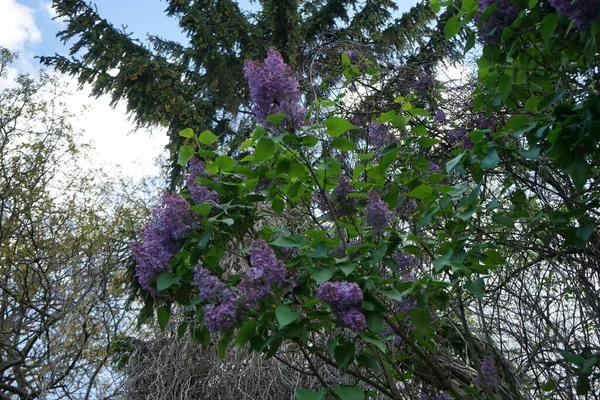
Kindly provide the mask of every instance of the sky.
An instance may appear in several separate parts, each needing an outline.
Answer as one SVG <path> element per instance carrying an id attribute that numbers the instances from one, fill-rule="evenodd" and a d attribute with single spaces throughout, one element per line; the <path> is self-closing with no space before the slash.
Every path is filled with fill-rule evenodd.
<path id="1" fill-rule="evenodd" d="M 89 97 L 89 88 L 85 87 L 81 90 L 75 90 L 78 86 L 72 78 L 64 77 L 65 81 L 74 92 L 66 102 L 73 106 L 74 111 L 82 110 L 79 118 L 73 122 L 74 127 L 85 131 L 86 140 L 93 140 L 96 149 L 91 160 L 96 166 L 103 166 L 113 169 L 121 174 L 133 177 L 159 174 L 155 159 L 161 152 L 168 141 L 164 130 L 159 128 L 134 131 L 135 127 L 126 115 L 125 106 L 122 102 L 113 109 L 107 96 L 96 99 Z M 0 46 L 19 53 L 19 59 L 10 71 L 8 80 L 0 81 L 0 88 L 10 85 L 10 81 L 20 73 L 36 75 L 41 66 L 34 56 L 59 54 L 67 56 L 68 48 L 56 38 L 56 34 L 64 27 L 64 23 L 53 18 L 55 14 L 50 0 L 0 0 Z M 150 33 L 172 40 L 185 40 L 174 19 L 167 17 L 164 11 L 167 4 L 165 0 L 95 0 L 100 15 L 117 27 L 126 26 L 126 30 L 133 33 L 134 37 L 143 40 Z M 239 4 L 242 10 L 256 10 L 258 6 L 256 1 L 241 0 Z M 418 0 L 398 0 L 400 11 L 408 10 Z"/>

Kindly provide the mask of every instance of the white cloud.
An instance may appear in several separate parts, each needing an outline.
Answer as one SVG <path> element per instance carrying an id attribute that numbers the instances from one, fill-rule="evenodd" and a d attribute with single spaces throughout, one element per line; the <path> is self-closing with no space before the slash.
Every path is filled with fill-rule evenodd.
<path id="1" fill-rule="evenodd" d="M 58 15 L 56 11 L 52 6 L 52 2 L 50 1 L 42 1 L 41 3 L 40 1 L 40 6 L 46 16 L 61 27 L 65 27 L 66 25 L 66 21 L 63 17 L 63 19 L 56 18 L 58 17 Z"/>
<path id="2" fill-rule="evenodd" d="M 34 14 L 34 10 L 24 5 L 17 3 L 16 0 L 0 0 L 0 46 L 13 50 L 22 50 L 27 42 L 37 42 L 41 41 L 41 34 L 35 22 Z"/>
<path id="3" fill-rule="evenodd" d="M 125 103 L 119 103 L 114 109 L 110 105 L 110 96 L 104 96 L 97 99 L 89 97 L 90 89 L 87 85 L 81 90 L 77 90 L 78 85 L 75 79 L 63 77 L 63 81 L 67 82 L 67 90 L 70 94 L 64 100 L 71 110 L 81 110 L 85 105 L 85 109 L 71 122 L 75 129 L 85 131 L 84 138 L 92 142 L 94 150 L 89 161 L 93 166 L 104 167 L 118 176 L 128 176 L 135 179 L 144 176 L 155 176 L 160 173 L 155 159 L 162 153 L 168 141 L 168 137 L 164 128 L 144 129 L 135 130 L 135 124 L 127 118 Z"/>

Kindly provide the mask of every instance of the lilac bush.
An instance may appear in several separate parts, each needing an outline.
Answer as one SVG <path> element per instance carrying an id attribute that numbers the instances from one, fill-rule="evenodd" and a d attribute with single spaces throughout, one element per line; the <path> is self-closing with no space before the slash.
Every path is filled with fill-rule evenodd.
<path id="1" fill-rule="evenodd" d="M 141 287 L 154 293 L 157 293 L 150 285 L 150 280 L 162 272 L 169 269 L 169 261 L 179 249 L 181 240 L 195 228 L 196 223 L 194 214 L 190 210 L 189 204 L 184 198 L 177 194 L 165 193 L 162 198 L 162 203 L 152 210 L 151 219 L 141 232 L 139 241 L 132 244 L 132 251 L 136 261 L 136 275 Z"/>
<path id="2" fill-rule="evenodd" d="M 387 145 L 393 143 L 396 139 L 394 135 L 390 130 L 385 124 L 372 123 L 368 127 L 369 139 L 369 143 L 375 150 L 380 150 Z"/>
<path id="3" fill-rule="evenodd" d="M 197 157 L 193 157 L 188 164 L 188 173 L 185 180 L 187 186 L 190 192 L 192 198 L 196 204 L 201 204 L 207 202 L 212 202 L 219 203 L 219 196 L 217 192 L 201 184 L 200 182 L 196 181 L 196 178 L 201 177 L 206 177 L 209 175 L 204 172 L 205 166 Z"/>
<path id="4" fill-rule="evenodd" d="M 366 320 L 364 315 L 360 309 L 363 299 L 363 294 L 357 283 L 342 281 L 340 282 L 325 282 L 319 289 L 316 294 L 317 298 L 328 303 L 332 308 L 339 321 L 341 326 L 348 328 L 356 332 L 360 332 L 366 328 Z"/>
<path id="5" fill-rule="evenodd" d="M 284 61 L 280 53 L 273 48 L 269 48 L 266 58 L 263 63 L 254 61 L 246 61 L 244 65 L 244 75 L 248 81 L 250 92 L 250 98 L 253 104 L 253 111 L 258 121 L 265 126 L 270 126 L 266 119 L 271 114 L 282 113 L 286 115 L 287 124 L 293 128 L 299 127 L 303 121 L 305 110 L 301 104 L 301 92 L 299 88 L 299 83 L 289 67 Z"/>

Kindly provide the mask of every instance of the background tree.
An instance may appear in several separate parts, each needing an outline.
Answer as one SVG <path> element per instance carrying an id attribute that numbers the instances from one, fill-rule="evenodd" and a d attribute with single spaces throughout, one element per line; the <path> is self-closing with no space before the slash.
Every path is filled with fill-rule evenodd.
<path id="1" fill-rule="evenodd" d="M 133 221 L 142 217 L 144 211 L 125 200 L 118 184 L 82 163 L 88 148 L 68 122 L 73 116 L 63 102 L 64 89 L 55 78 L 42 73 L 38 79 L 20 76 L 14 88 L 0 91 L 0 399 L 66 398 L 72 399 L 112 398 L 119 390 L 118 378 L 108 366 L 112 340 L 132 328 L 134 319 L 127 309 L 125 290 L 127 280 L 128 240 L 133 228 Z M 1 49 L 0 71 L 4 71 L 15 55 Z"/>
<path id="2" fill-rule="evenodd" d="M 450 55 L 458 56 L 452 43 L 443 40 L 443 28 L 454 9 L 438 18 L 426 2 L 421 2 L 399 18 L 391 14 L 397 9 L 396 2 L 388 0 L 261 1 L 261 10 L 255 14 L 242 11 L 236 2 L 229 0 L 207 1 L 169 1 L 166 9 L 167 15 L 177 18 L 181 28 L 189 40 L 187 44 L 166 41 L 154 35 L 149 36 L 150 46 L 144 45 L 100 16 L 94 7 L 81 0 L 54 0 L 53 5 L 59 18 L 67 20 L 67 26 L 58 36 L 65 42 L 74 40 L 69 57 L 57 55 L 41 57 L 41 61 L 63 73 L 76 76 L 80 83 L 90 83 L 95 96 L 110 94 L 114 102 L 124 100 L 138 125 L 167 125 L 170 138 L 170 147 L 173 163 L 179 143 L 178 132 L 187 127 L 213 130 L 225 142 L 231 141 L 229 149 L 233 151 L 248 131 L 252 118 L 249 112 L 248 96 L 242 69 L 244 60 L 262 58 L 270 46 L 277 48 L 295 71 L 304 74 L 315 59 L 322 65 L 339 64 L 340 52 L 357 46 L 376 59 L 393 59 L 405 65 L 415 61 L 418 65 L 397 70 L 395 75 L 402 81 L 407 81 L 406 70 L 414 77 Z M 312 74 L 321 78 L 305 81 L 317 86 L 327 74 L 339 69 L 312 68 Z M 180 172 L 174 162 L 174 178 Z"/>

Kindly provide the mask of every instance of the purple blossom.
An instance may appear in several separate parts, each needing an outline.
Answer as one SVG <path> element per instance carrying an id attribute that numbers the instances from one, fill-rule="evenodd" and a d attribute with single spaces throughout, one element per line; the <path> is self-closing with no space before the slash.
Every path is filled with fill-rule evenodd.
<path id="1" fill-rule="evenodd" d="M 278 51 L 271 47 L 267 52 L 267 56 L 263 63 L 252 61 L 246 61 L 244 65 L 244 75 L 248 81 L 250 92 L 250 98 L 253 104 L 253 111 L 259 122 L 266 126 L 270 126 L 266 119 L 267 116 L 278 113 L 286 114 L 285 120 L 287 125 L 297 129 L 302 123 L 305 111 L 301 104 L 301 94 L 298 81 Z"/>
<path id="2" fill-rule="evenodd" d="M 434 82 L 431 76 L 429 75 L 425 75 L 421 77 L 414 83 L 413 87 L 415 92 L 423 96 L 429 95 L 434 87 Z"/>
<path id="3" fill-rule="evenodd" d="M 372 227 L 373 231 L 376 236 L 382 235 L 392 220 L 392 214 L 388 208 L 388 204 L 380 198 L 379 194 L 372 189 L 368 194 L 367 202 L 365 212 L 365 225 Z"/>
<path id="4" fill-rule="evenodd" d="M 213 333 L 223 332 L 228 330 L 235 324 L 237 316 L 237 304 L 234 302 L 226 302 L 216 306 L 212 304 L 206 305 L 204 308 L 204 323 L 208 330 Z"/>
<path id="5" fill-rule="evenodd" d="M 336 312 L 341 312 L 353 308 L 360 308 L 363 300 L 363 294 L 358 284 L 353 282 L 339 281 L 341 282 L 325 282 L 319 289 L 316 295 L 317 298 L 328 303 Z"/>
<path id="6" fill-rule="evenodd" d="M 194 282 L 199 288 L 199 293 L 203 300 L 210 302 L 214 301 L 219 302 L 236 302 L 236 297 L 233 291 L 227 287 L 227 285 L 221 281 L 215 276 L 211 274 L 208 270 L 200 266 L 196 266 L 194 276 Z"/>
<path id="7" fill-rule="evenodd" d="M 457 143 L 461 143 L 462 147 L 465 149 L 473 149 L 474 145 L 469 136 L 468 131 L 466 127 L 459 127 L 448 132 L 447 138 L 449 143 L 453 145 Z"/>
<path id="8" fill-rule="evenodd" d="M 440 166 L 430 161 L 429 164 L 429 174 L 438 173 L 442 173 L 442 170 Z"/>
<path id="9" fill-rule="evenodd" d="M 251 268 L 242 279 L 239 286 L 243 302 L 246 307 L 254 309 L 258 308 L 259 301 L 266 296 L 273 294 L 273 287 L 291 290 L 295 287 L 295 282 L 289 275 L 284 263 L 277 258 L 274 252 L 263 239 L 256 239 L 249 253 L 251 264 Z"/>
<path id="10" fill-rule="evenodd" d="M 401 271 L 405 271 L 414 266 L 418 263 L 418 258 L 413 255 L 407 254 L 403 254 L 396 252 L 392 255 L 392 258 L 396 263 Z"/>
<path id="11" fill-rule="evenodd" d="M 217 203 L 219 202 L 219 196 L 217 192 L 209 188 L 204 186 L 199 182 L 195 181 L 197 177 L 208 177 L 208 173 L 204 172 L 205 166 L 197 157 L 193 157 L 188 164 L 188 173 L 186 176 L 186 185 L 189 189 L 192 198 L 196 204 L 201 204 L 210 201 Z"/>
<path id="12" fill-rule="evenodd" d="M 354 49 L 350 50 L 345 51 L 345 52 L 352 63 L 357 63 L 359 60 L 360 53 L 358 50 Z"/>
<path id="13" fill-rule="evenodd" d="M 345 176 L 341 176 L 338 181 L 337 185 L 335 187 L 333 192 L 334 198 L 336 202 L 334 211 L 337 217 L 341 217 L 349 215 L 353 212 L 357 202 L 357 198 L 347 198 L 348 194 L 357 192 L 351 185 L 350 180 Z"/>
<path id="14" fill-rule="evenodd" d="M 359 309 L 354 308 L 336 313 L 341 326 L 350 329 L 355 332 L 360 332 L 366 329 L 366 319 L 364 315 Z"/>
<path id="15" fill-rule="evenodd" d="M 136 263 L 136 274 L 141 287 L 154 293 L 157 293 L 150 285 L 150 280 L 169 268 L 169 261 L 178 250 L 182 239 L 195 228 L 195 216 L 190 210 L 189 204 L 182 196 L 175 194 L 165 193 L 162 198 L 162 203 L 152 210 L 151 219 L 139 234 L 141 241 L 132 243 L 131 247 Z"/>
<path id="16" fill-rule="evenodd" d="M 504 28 L 511 25 L 516 19 L 519 13 L 519 9 L 508 0 L 480 0 L 478 5 L 480 11 L 475 15 L 474 20 L 478 25 L 478 36 L 481 42 L 485 44 L 498 44 Z M 496 2 L 497 6 L 490 16 L 484 21 L 480 20 L 486 9 Z"/>
<path id="17" fill-rule="evenodd" d="M 600 18 L 600 2 L 597 0 L 549 0 L 550 4 L 561 14 L 570 18 L 575 21 L 575 26 L 578 31 L 582 31 L 590 27 L 594 22 Z"/>
<path id="18" fill-rule="evenodd" d="M 434 121 L 438 123 L 441 123 L 446 121 L 447 117 L 444 111 L 440 109 L 439 109 L 435 111 L 434 116 Z"/>
<path id="19" fill-rule="evenodd" d="M 396 141 L 396 137 L 394 135 L 386 125 L 382 124 L 373 123 L 368 126 L 369 142 L 375 149 L 379 150 L 387 145 Z"/>
<path id="20" fill-rule="evenodd" d="M 484 356 L 481 362 L 480 369 L 479 373 L 477 377 L 473 379 L 473 383 L 477 388 L 481 389 L 480 379 L 482 379 L 487 383 L 490 388 L 495 389 L 498 387 L 498 376 L 493 360 L 491 356 Z"/>

